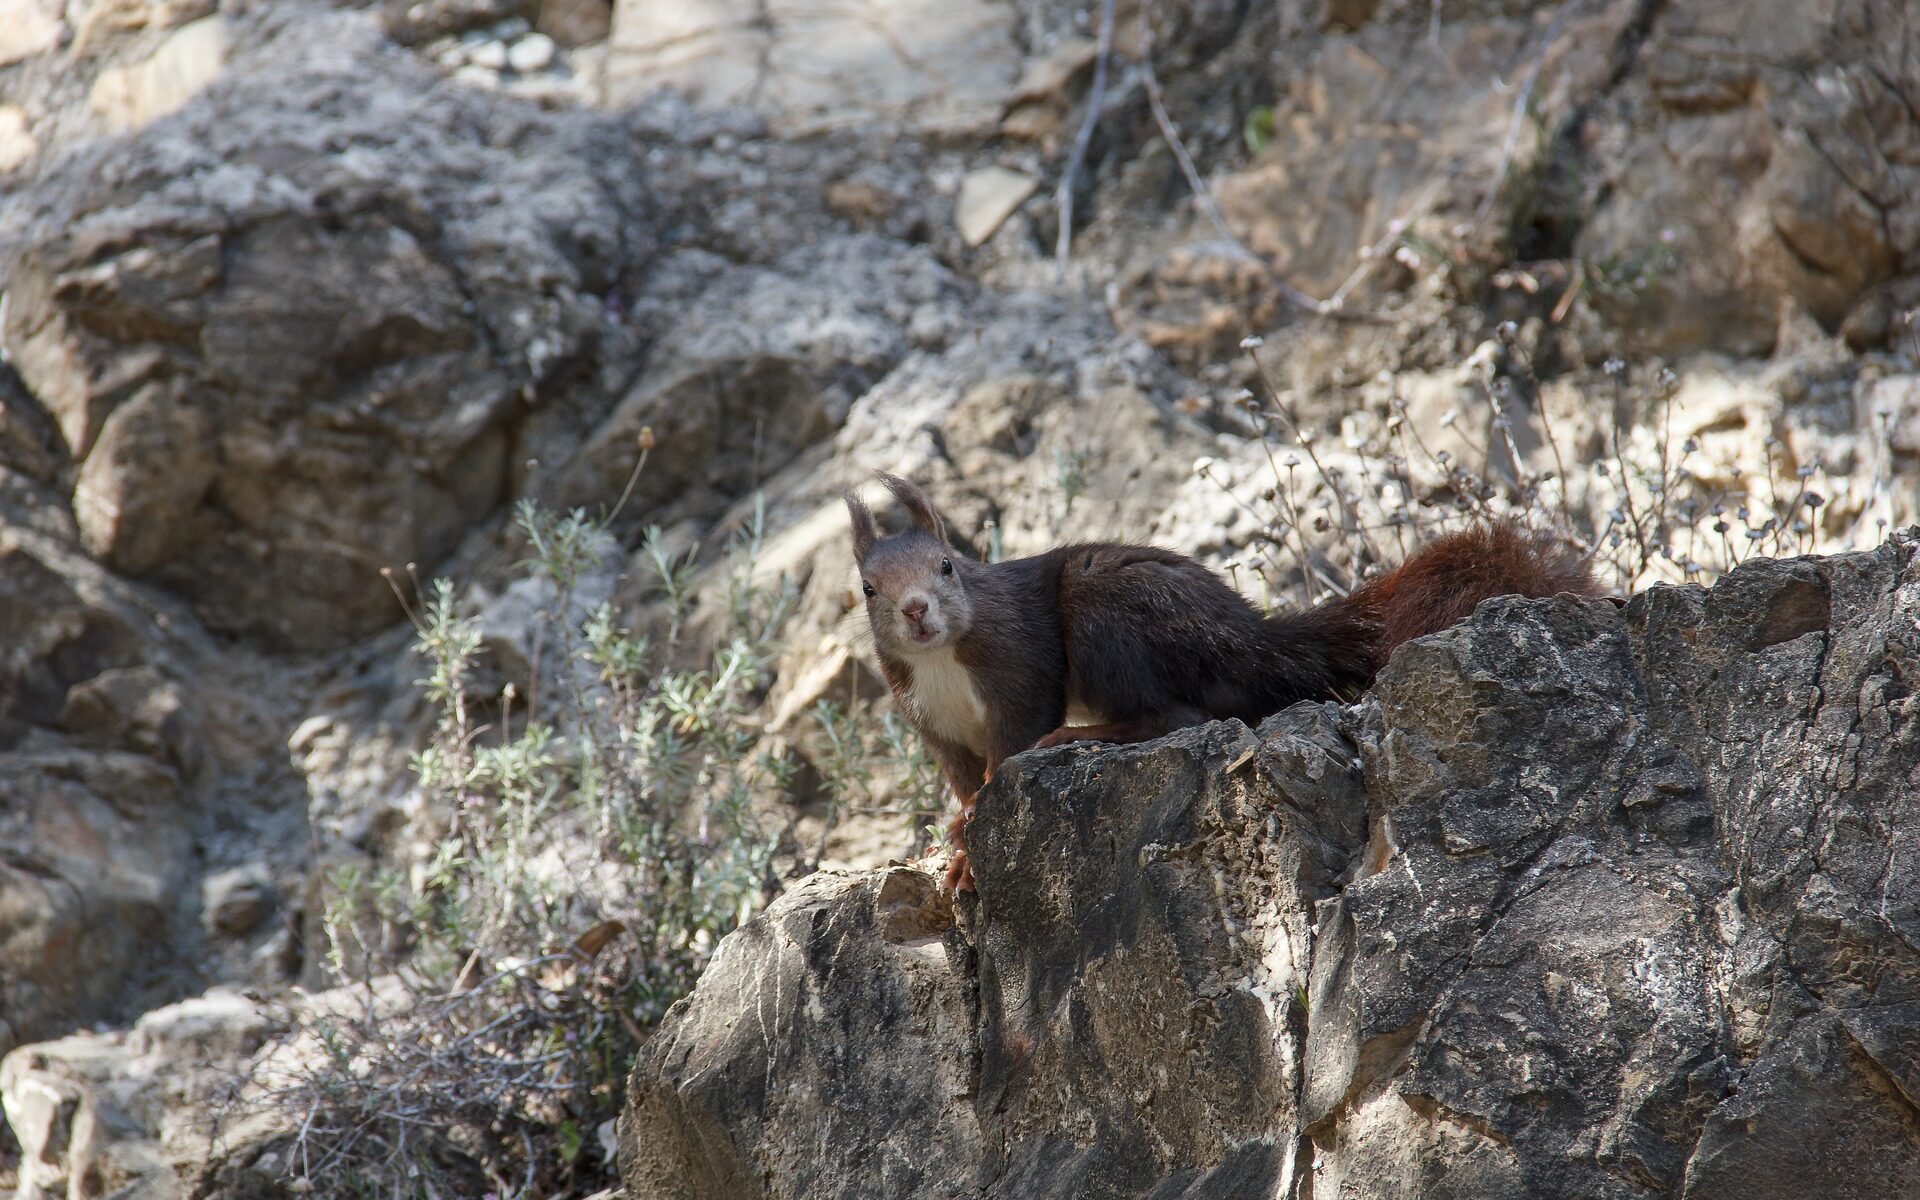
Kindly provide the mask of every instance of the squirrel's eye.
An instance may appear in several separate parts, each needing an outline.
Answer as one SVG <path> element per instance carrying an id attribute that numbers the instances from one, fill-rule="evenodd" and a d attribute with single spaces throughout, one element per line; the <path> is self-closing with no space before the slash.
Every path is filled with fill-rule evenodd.
<path id="1" fill-rule="evenodd" d="M 949 576 L 953 574 L 953 566 L 950 559 L 943 558 L 941 564 L 941 570 L 943 575 Z"/>
<path id="2" fill-rule="evenodd" d="M 863 580 L 862 585 L 863 592 L 866 597 L 871 598 L 875 596 L 875 590 L 870 583 Z"/>

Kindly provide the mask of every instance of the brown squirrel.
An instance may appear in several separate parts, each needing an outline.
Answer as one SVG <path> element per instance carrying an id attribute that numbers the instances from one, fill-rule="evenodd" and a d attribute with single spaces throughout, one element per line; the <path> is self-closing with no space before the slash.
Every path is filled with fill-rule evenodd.
<path id="1" fill-rule="evenodd" d="M 1398 567 L 1349 593 L 1301 611 L 1264 615 L 1210 570 L 1184 554 L 1114 542 L 1069 545 L 1000 564 L 974 561 L 953 549 L 941 518 L 921 491 L 904 479 L 882 473 L 878 478 L 908 511 L 913 525 L 899 534 L 881 538 L 870 509 L 851 491 L 845 497 L 876 650 L 889 686 L 962 802 L 949 834 L 956 848 L 946 879 L 949 889 L 972 890 L 963 837 L 979 789 L 1012 753 L 1076 741 L 1131 742 L 1158 737 L 1183 726 L 1232 717 L 1252 725 L 1295 702 L 1357 697 L 1398 644 L 1459 622 L 1483 599 L 1500 595 L 1602 594 L 1585 563 L 1565 547 L 1501 523 L 1486 523 L 1433 541 Z"/>

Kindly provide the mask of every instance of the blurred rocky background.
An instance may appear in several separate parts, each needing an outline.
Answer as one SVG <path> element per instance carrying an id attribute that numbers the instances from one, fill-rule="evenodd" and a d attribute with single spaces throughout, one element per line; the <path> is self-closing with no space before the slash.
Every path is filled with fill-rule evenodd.
<path id="1" fill-rule="evenodd" d="M 602 1014 L 629 1054 L 677 992 L 634 1003 L 639 907 L 517 895 L 512 912 L 548 911 L 567 978 L 521 978 L 541 952 L 452 943 L 442 975 L 396 973 L 447 914 L 377 907 L 459 892 L 445 848 L 490 835 L 526 761 L 460 759 L 547 719 L 577 746 L 602 706 L 700 764 L 646 803 L 692 804 L 724 789 L 761 843 L 667 955 L 688 980 L 740 915 L 821 866 L 858 871 L 919 853 L 935 802 L 866 665 L 838 494 L 881 469 L 920 479 L 974 550 L 1015 556 L 1070 537 L 1154 540 L 1207 558 L 1263 603 L 1323 596 L 1463 514 L 1524 511 L 1590 545 L 1620 591 L 1711 581 L 1745 558 L 1876 547 L 1920 508 L 1920 4 L 1890 0 L 1435 0 L 1431 3 L 1039 0 L 390 0 L 0 0 L 0 1054 L 0 1183 L 29 1198 L 341 1191 L 286 1136 L 316 1062 L 354 1076 L 384 1015 L 504 972 L 530 989 L 526 1011 Z M 618 1082 L 539 1104 L 512 1090 L 519 1123 L 432 1151 L 472 1158 L 474 1194 L 585 1195 L 613 1184 Z M 1900 1025 L 1835 1019 L 1778 1034 L 1811 1048 L 1755 1081 L 1825 1080 L 1847 1033 L 1911 1147 L 1916 1060 Z M 1715 1137 L 1778 1118 L 1760 1093 L 1722 1100 L 1767 1040 L 1686 1030 L 1701 1078 L 1647 1101 L 1711 1115 Z M 613 802 L 513 843 L 527 879 L 557 880 L 624 847 Z M 431 680 L 434 580 L 472 634 L 459 723 Z M 1641 1194 L 1677 1194 L 1687 1171 L 1593 1132 Z M 1732 893 L 1712 880 L 1644 921 L 1677 929 Z M 1480 1113 L 1419 1137 L 1515 1139 L 1506 1117 Z M 1374 1132 L 1335 1129 L 1338 1104 L 1315 1092 L 1303 1121 L 1349 1149 Z M 621 796 L 575 770 L 536 799 Z M 1830 973 L 1872 990 L 1880 943 Z M 638 644 L 584 633 L 601 606 Z M 1389 1195 L 1346 1167 L 1340 1194 Z M 609 660 L 576 670 L 575 633 Z"/>

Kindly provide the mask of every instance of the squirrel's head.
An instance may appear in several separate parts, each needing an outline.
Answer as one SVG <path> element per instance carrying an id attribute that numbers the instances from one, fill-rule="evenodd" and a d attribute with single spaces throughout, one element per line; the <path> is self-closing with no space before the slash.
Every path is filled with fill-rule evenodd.
<path id="1" fill-rule="evenodd" d="M 879 650 L 905 657 L 932 652 L 955 642 L 971 629 L 973 611 L 964 584 L 965 559 L 949 544 L 943 522 L 923 493 L 907 480 L 882 473 L 876 477 L 908 511 L 912 525 L 898 534 L 881 538 L 869 508 L 851 491 L 845 497 L 851 520 L 855 559 L 860 571 L 868 616 Z"/>

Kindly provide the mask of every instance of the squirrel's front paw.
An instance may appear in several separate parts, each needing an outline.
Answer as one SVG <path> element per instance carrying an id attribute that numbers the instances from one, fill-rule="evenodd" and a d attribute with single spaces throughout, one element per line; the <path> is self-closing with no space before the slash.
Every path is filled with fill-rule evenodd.
<path id="1" fill-rule="evenodd" d="M 949 893 L 973 892 L 975 888 L 965 845 L 965 834 L 974 814 L 975 806 L 973 799 L 968 798 L 950 823 L 948 829 L 948 840 L 954 851 L 945 876 L 945 888 Z"/>
<path id="2" fill-rule="evenodd" d="M 966 850 L 955 848 L 946 872 L 944 886 L 949 893 L 975 892 L 974 882 Z"/>

